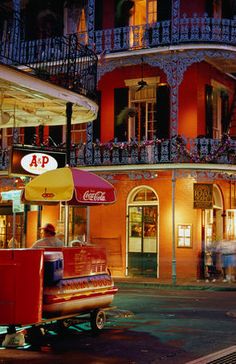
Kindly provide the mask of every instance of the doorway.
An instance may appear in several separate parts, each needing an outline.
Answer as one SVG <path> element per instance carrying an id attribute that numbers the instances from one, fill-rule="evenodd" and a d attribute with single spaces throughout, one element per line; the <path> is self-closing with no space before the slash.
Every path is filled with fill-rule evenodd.
<path id="1" fill-rule="evenodd" d="M 127 242 L 128 240 L 127 255 L 127 272 L 129 276 L 135 276 L 158 277 L 158 202 L 158 198 L 155 192 L 150 187 L 140 187 L 133 190 L 129 198 L 127 207 L 128 211 Z"/>
<path id="2" fill-rule="evenodd" d="M 224 237 L 223 214 L 223 199 L 221 191 L 218 186 L 214 184 L 213 187 L 213 208 L 204 210 L 203 213 L 204 234 L 203 239 L 203 253 L 204 261 L 203 270 L 201 275 L 205 278 L 211 278 L 215 279 L 221 274 L 222 268 L 221 264 L 220 247 L 219 245 L 222 241 Z"/>
<path id="3" fill-rule="evenodd" d="M 149 84 L 142 89 L 137 92 L 137 87 L 130 87 L 130 107 L 136 110 L 135 117 L 129 119 L 128 138 L 136 138 L 137 141 L 148 140 L 152 140 L 157 134 L 157 116 L 156 93 L 156 84 L 151 83 L 149 78 Z"/>
<path id="4" fill-rule="evenodd" d="M 24 217 L 22 213 L 16 214 L 15 217 L 15 222 L 13 222 L 12 208 L 10 205 L 9 208 L 5 207 L 7 214 L 1 214 L 0 217 L 0 249 L 5 248 L 3 249 L 10 248 L 22 248 L 23 246 L 24 224 Z M 13 242 L 13 224 L 15 224 L 14 243 Z M 0 210 L 3 210 L 2 206 Z"/>

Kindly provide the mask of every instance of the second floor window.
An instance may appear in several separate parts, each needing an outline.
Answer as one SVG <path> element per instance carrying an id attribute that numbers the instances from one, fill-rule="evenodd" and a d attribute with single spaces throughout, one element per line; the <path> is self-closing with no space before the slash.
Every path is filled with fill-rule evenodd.
<path id="1" fill-rule="evenodd" d="M 157 22 L 157 5 L 156 0 L 147 0 L 147 22 L 150 24 Z"/>
<path id="2" fill-rule="evenodd" d="M 130 99 L 131 107 L 136 110 L 136 115 L 132 118 L 130 118 L 129 123 L 129 127 L 128 134 L 129 139 L 135 137 L 139 142 L 145 138 L 151 141 L 155 135 L 156 136 L 157 129 L 156 108 L 156 87 L 153 85 L 145 88 L 137 92 L 137 88 L 135 87 L 130 89 Z"/>
<path id="3" fill-rule="evenodd" d="M 130 25 L 135 25 L 135 26 L 139 25 L 143 25 L 147 23 L 150 24 L 157 22 L 157 15 L 158 7 L 157 0 L 136 0 L 134 4 L 134 6 L 131 13 L 130 21 Z"/>

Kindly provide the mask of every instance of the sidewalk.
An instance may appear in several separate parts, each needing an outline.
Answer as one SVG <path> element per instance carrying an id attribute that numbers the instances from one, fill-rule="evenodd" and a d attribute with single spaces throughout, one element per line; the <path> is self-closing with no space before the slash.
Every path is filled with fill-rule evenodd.
<path id="1" fill-rule="evenodd" d="M 177 279 L 175 284 L 173 284 L 172 280 L 163 280 L 155 278 L 135 277 L 113 277 L 115 284 L 119 287 L 133 287 L 131 288 L 138 287 L 136 288 L 145 287 L 149 288 L 170 289 L 196 290 L 223 291 L 236 291 L 236 282 L 223 282 L 222 279 L 217 280 L 213 281 L 201 280 L 191 280 Z"/>

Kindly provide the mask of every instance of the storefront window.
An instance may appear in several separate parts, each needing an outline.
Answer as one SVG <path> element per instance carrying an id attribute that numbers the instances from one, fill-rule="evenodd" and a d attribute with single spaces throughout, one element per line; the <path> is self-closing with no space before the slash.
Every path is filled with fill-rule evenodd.
<path id="1" fill-rule="evenodd" d="M 143 188 L 144 189 L 140 189 L 135 195 L 133 199 L 133 201 L 137 202 L 140 201 L 156 201 L 157 199 L 157 198 L 153 191 Z"/>
<path id="2" fill-rule="evenodd" d="M 192 226 L 189 224 L 182 224 L 178 226 L 177 234 L 178 233 L 177 239 L 177 243 L 178 247 L 191 247 L 192 245 Z"/>
<path id="3" fill-rule="evenodd" d="M 226 231 L 227 239 L 230 240 L 235 240 L 236 238 L 236 210 L 232 209 L 228 209 L 230 210 L 226 210 Z"/>
<path id="4" fill-rule="evenodd" d="M 87 242 L 87 208 L 85 207 L 70 207 L 69 210 L 69 242 L 76 240 L 83 242 Z M 64 231 L 64 207 L 62 204 L 60 215 L 61 213 L 60 220 L 57 224 L 59 232 L 59 233 L 63 235 Z"/>

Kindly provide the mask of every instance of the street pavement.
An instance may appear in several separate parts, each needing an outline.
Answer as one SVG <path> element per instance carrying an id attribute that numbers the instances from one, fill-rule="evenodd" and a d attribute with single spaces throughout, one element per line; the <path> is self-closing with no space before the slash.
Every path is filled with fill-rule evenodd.
<path id="1" fill-rule="evenodd" d="M 202 282 L 182 282 L 173 287 L 170 282 L 157 283 L 156 281 L 144 280 L 143 282 L 132 280 L 117 279 L 116 283 L 119 289 L 114 301 L 114 306 L 112 310 L 107 312 L 107 322 L 104 328 L 98 336 L 93 335 L 86 324 L 82 327 L 72 327 L 68 329 L 66 335 L 55 335 L 54 331 L 48 332 L 41 343 L 24 349 L 11 349 L 1 348 L 0 353 L 0 364 L 20 363 L 36 364 L 43 363 L 64 364 L 71 363 L 106 364 L 184 364 L 201 357 L 234 347 L 236 341 L 235 337 L 236 319 L 235 311 L 236 307 L 236 284 L 229 284 Z"/>

